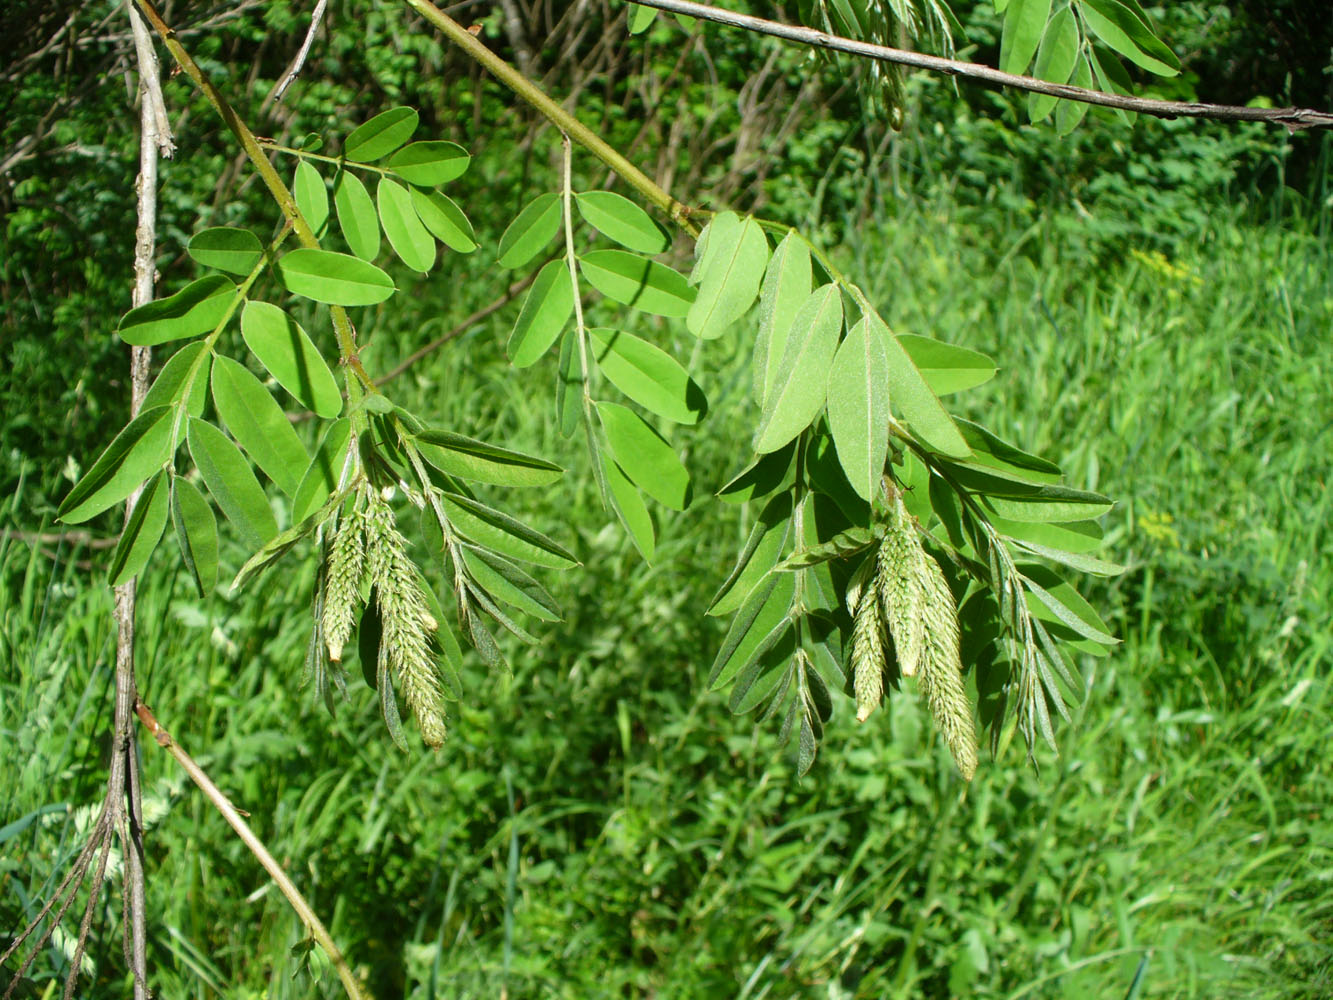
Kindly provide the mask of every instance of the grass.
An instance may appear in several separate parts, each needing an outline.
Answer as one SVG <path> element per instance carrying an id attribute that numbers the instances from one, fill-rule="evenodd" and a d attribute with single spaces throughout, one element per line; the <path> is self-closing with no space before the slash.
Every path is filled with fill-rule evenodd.
<path id="1" fill-rule="evenodd" d="M 140 687 L 163 721 L 238 804 L 315 905 L 377 996 L 1089 997 L 1194 997 L 1313 997 L 1333 990 L 1333 791 L 1323 759 L 1331 705 L 1327 458 L 1330 451 L 1333 295 L 1328 243 L 1299 225 L 1280 229 L 1221 217 L 1171 251 L 1094 253 L 1066 218 L 1020 217 L 1006 224 L 943 198 L 900 211 L 890 224 L 856 231 L 841 253 L 896 326 L 990 351 L 1005 368 L 987 389 L 959 400 L 1016 441 L 1061 461 L 1072 480 L 1122 499 L 1107 521 L 1111 553 L 1131 571 L 1085 589 L 1125 640 L 1112 658 L 1084 663 L 1090 693 L 1058 756 L 1040 752 L 1035 772 L 1013 748 L 963 790 L 915 697 L 900 696 L 864 727 L 841 700 L 814 771 L 798 784 L 769 731 L 733 717 L 703 685 L 722 626 L 700 614 L 738 542 L 734 512 L 705 502 L 680 517 L 662 516 L 659 558 L 647 568 L 600 512 L 580 448 L 551 430 L 548 365 L 515 378 L 500 357 L 503 323 L 489 324 L 395 389 L 406 405 L 444 399 L 457 426 L 568 463 L 573 471 L 547 494 L 509 494 L 503 501 L 574 548 L 584 568 L 544 579 L 568 611 L 533 650 L 513 649 L 514 680 L 502 684 L 471 662 L 444 752 L 400 754 L 386 738 L 373 695 L 357 682 L 334 720 L 299 685 L 311 564 L 297 560 L 241 595 L 194 599 L 168 545 L 141 586 Z M 112 643 L 110 596 L 81 563 L 87 552 L 4 542 L 0 559 L 0 761 L 0 929 L 19 928 L 49 894 L 101 795 Z M 153 984 L 163 997 L 338 996 L 337 981 L 302 944 L 303 930 L 220 819 L 152 744 L 144 747 Z M 747 422 L 738 354 L 704 356 L 713 415 L 688 445 L 705 486 L 739 467 Z M 86 996 L 124 995 L 116 901 L 96 924 Z M 63 974 L 68 942 L 41 954 L 31 975 L 42 986 Z M 382 342 L 386 357 L 410 342 L 406 332 Z"/>

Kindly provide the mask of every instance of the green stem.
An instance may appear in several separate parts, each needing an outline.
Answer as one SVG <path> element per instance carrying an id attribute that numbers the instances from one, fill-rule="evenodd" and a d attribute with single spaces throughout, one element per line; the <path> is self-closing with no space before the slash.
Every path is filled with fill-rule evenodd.
<path id="1" fill-rule="evenodd" d="M 519 97 L 531 105 L 561 131 L 587 149 L 627 182 L 643 197 L 664 212 L 694 238 L 699 232 L 690 217 L 708 214 L 681 203 L 574 116 L 562 108 L 537 86 L 489 49 L 463 27 L 428 0 L 404 0 L 408 5 L 443 33 L 456 45 Z"/>
<path id="2" fill-rule="evenodd" d="M 145 16 L 159 34 L 178 65 L 203 93 L 232 133 L 279 206 L 303 247 L 318 249 L 320 244 L 311 227 L 300 211 L 291 192 L 267 158 L 259 141 L 175 37 L 175 33 L 162 18 L 150 0 L 135 0 Z M 331 305 L 330 312 L 343 363 L 360 381 L 368 393 L 377 393 L 374 383 L 361 364 L 353 326 L 343 306 Z"/>

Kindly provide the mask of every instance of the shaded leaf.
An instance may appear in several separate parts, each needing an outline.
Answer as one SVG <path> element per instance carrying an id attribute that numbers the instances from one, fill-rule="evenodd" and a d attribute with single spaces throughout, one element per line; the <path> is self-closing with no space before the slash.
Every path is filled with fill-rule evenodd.
<path id="1" fill-rule="evenodd" d="M 214 426 L 196 417 L 189 420 L 188 438 L 190 453 L 210 493 L 226 517 L 235 527 L 247 545 L 256 550 L 279 532 L 267 498 L 260 487 L 250 466 L 237 447 Z"/>
<path id="2" fill-rule="evenodd" d="M 324 504 L 327 499 L 339 486 L 347 459 L 351 433 L 351 422 L 346 418 L 340 418 L 329 425 L 323 435 L 313 458 L 304 473 L 293 498 L 292 518 L 299 523 Z"/>
<path id="3" fill-rule="evenodd" d="M 1039 79 L 1055 83 L 1063 84 L 1069 81 L 1079 55 L 1080 37 L 1072 9 L 1064 6 L 1051 19 L 1041 43 L 1033 73 Z M 1028 95 L 1029 119 L 1035 123 L 1045 119 L 1057 104 L 1058 98 L 1033 92 Z"/>
<path id="4" fill-rule="evenodd" d="M 1071 133 L 1081 123 L 1087 112 L 1089 105 L 1082 101 L 1062 100 L 1057 103 L 1055 114 L 1056 135 L 1063 137 Z M 1086 89 L 1092 89 L 1094 85 L 1092 70 L 1087 54 L 1080 50 L 1070 81 L 1072 85 Z"/>
<path id="5" fill-rule="evenodd" d="M 575 556 L 562 546 L 540 532 L 502 512 L 493 509 L 471 498 L 452 493 L 442 495 L 442 503 L 451 522 L 475 543 L 514 559 L 551 568 L 561 569 L 580 564 Z"/>
<path id="6" fill-rule="evenodd" d="M 513 563 L 485 550 L 463 547 L 463 558 L 475 581 L 493 597 L 542 621 L 555 622 L 562 620 L 559 607 L 549 593 L 532 577 Z"/>
<path id="7" fill-rule="evenodd" d="M 124 342 L 136 346 L 152 346 L 213 331 L 233 308 L 237 294 L 237 285 L 223 275 L 208 275 L 193 282 L 170 297 L 152 301 L 129 311 L 120 321 L 118 332 Z"/>
<path id="8" fill-rule="evenodd" d="M 583 382 L 582 375 L 582 360 L 577 345 L 578 334 L 576 330 L 564 337 L 561 348 L 556 390 L 556 406 L 558 427 L 563 437 L 570 437 L 578 426 L 582 405 Z"/>
<path id="9" fill-rule="evenodd" d="M 1015 521 L 1036 522 L 1069 522 L 1096 518 L 1109 511 L 1113 505 L 1113 501 L 1099 494 L 1061 486 L 1052 485 L 1042 487 L 1020 498 L 986 496 L 985 504 L 1000 517 Z"/>
<path id="10" fill-rule="evenodd" d="M 735 611 L 777 565 L 791 533 L 792 500 L 790 495 L 784 493 L 773 498 L 760 514 L 730 573 L 710 602 L 705 614 L 720 617 Z"/>
<path id="11" fill-rule="evenodd" d="M 143 568 L 160 541 L 167 519 L 170 489 L 164 472 L 157 472 L 146 484 L 121 534 L 108 573 L 110 586 L 118 586 L 134 578 Z"/>
<path id="12" fill-rule="evenodd" d="M 189 380 L 189 397 L 185 404 L 187 413 L 193 416 L 201 416 L 207 400 L 211 355 L 204 341 L 198 341 L 181 347 L 166 363 L 141 402 L 141 411 L 179 402 Z"/>
<path id="13" fill-rule="evenodd" d="M 552 462 L 450 432 L 438 430 L 426 430 L 413 437 L 424 459 L 445 473 L 464 479 L 504 486 L 527 487 L 548 485 L 562 477 L 564 469 Z"/>
<path id="14" fill-rule="evenodd" d="M 600 457 L 605 480 L 614 510 L 645 562 L 651 563 L 655 550 L 655 533 L 650 514 L 639 492 L 609 455 L 602 453 Z"/>
<path id="15" fill-rule="evenodd" d="M 171 483 L 171 506 L 172 518 L 184 562 L 193 579 L 200 597 L 206 596 L 215 584 L 218 566 L 219 543 L 216 519 L 205 497 L 194 484 L 180 476 L 173 476 Z"/>
<path id="16" fill-rule="evenodd" d="M 730 626 L 711 668 L 707 684 L 709 690 L 716 690 L 728 684 L 753 658 L 754 652 L 776 629 L 780 629 L 787 624 L 796 586 L 796 574 L 771 574 L 767 581 L 753 591 L 741 606 Z"/>
<path id="17" fill-rule="evenodd" d="M 766 497 L 780 489 L 789 488 L 794 480 L 794 466 L 793 459 L 797 446 L 793 443 L 774 452 L 756 457 L 748 466 L 723 486 L 716 494 L 720 500 L 731 503 L 742 503 Z"/>
<path id="18" fill-rule="evenodd" d="M 144 410 L 121 431 L 76 484 L 60 505 L 57 518 L 64 523 L 81 523 L 124 500 L 132 491 L 166 463 L 171 456 L 173 424 L 171 407 L 161 406 Z"/>
<path id="19" fill-rule="evenodd" d="M 1146 24 L 1133 12 L 1118 0 L 1081 0 L 1080 12 L 1089 29 L 1109 47 L 1144 69 L 1161 76 L 1176 76 L 1180 68 L 1179 60 L 1171 50 L 1155 36 Z"/>

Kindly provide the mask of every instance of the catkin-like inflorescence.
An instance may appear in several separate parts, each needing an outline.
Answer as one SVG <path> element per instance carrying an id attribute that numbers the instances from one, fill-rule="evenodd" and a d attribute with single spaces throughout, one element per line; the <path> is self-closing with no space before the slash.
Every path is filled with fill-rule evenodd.
<path id="1" fill-rule="evenodd" d="M 873 586 L 861 588 L 855 614 L 852 641 L 853 684 L 857 708 L 857 722 L 864 722 L 883 700 L 883 674 L 885 663 L 883 643 L 883 626 L 878 599 Z"/>
<path id="2" fill-rule="evenodd" d="M 934 558 L 922 550 L 924 580 L 923 642 L 920 661 L 919 683 L 928 705 L 963 777 L 971 781 L 977 766 L 977 741 L 972 710 L 963 683 L 956 605 L 946 579 Z"/>
<path id="3" fill-rule="evenodd" d="M 879 549 L 875 586 L 881 603 L 883 617 L 893 638 L 900 672 L 905 678 L 916 674 L 921 659 L 923 640 L 923 561 L 925 554 L 913 523 L 900 497 L 895 496 L 891 505 L 885 534 Z"/>
<path id="4" fill-rule="evenodd" d="M 330 554 L 325 571 L 322 621 L 322 631 L 330 662 L 341 662 L 343 648 L 350 639 L 357 611 L 361 605 L 360 586 L 365 568 L 365 553 L 364 522 L 358 512 L 353 512 L 342 519 L 333 538 Z"/>
<path id="5" fill-rule="evenodd" d="M 397 528 L 391 507 L 373 494 L 366 508 L 366 538 L 367 558 L 381 620 L 381 650 L 418 723 L 424 743 L 433 748 L 442 746 L 446 733 L 444 707 L 436 667 L 430 651 L 430 625 L 434 620 L 427 607 L 415 567 L 407 554 L 407 541 Z"/>

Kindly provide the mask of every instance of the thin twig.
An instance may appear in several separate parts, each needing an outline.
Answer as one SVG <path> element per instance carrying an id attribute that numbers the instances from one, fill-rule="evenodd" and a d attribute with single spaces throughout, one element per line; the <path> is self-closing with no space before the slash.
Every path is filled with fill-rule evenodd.
<path id="1" fill-rule="evenodd" d="M 370 994 L 356 978 L 342 953 L 313 909 L 260 839 L 254 834 L 237 809 L 202 769 L 160 724 L 148 706 L 140 702 L 134 707 L 139 719 L 158 744 L 172 756 L 220 813 L 274 881 L 315 941 L 325 952 L 343 984 L 350 1000 L 370 1000 Z"/>
<path id="2" fill-rule="evenodd" d="M 1081 102 L 1170 119 L 1182 117 L 1230 121 L 1255 121 L 1282 125 L 1292 131 L 1333 126 L 1333 113 L 1311 109 L 1289 108 L 1271 109 L 1139 98 L 1044 81 L 1031 77 L 1002 72 L 987 66 L 881 46 L 804 27 L 788 25 L 686 0 L 640 0 L 642 5 L 718 23 L 811 46 L 833 50 L 872 59 Z"/>
<path id="3" fill-rule="evenodd" d="M 311 22 L 303 42 L 293 62 L 266 102 L 266 104 L 281 101 L 286 91 L 295 80 L 303 68 L 327 7 L 327 0 L 318 0 L 311 16 Z"/>

